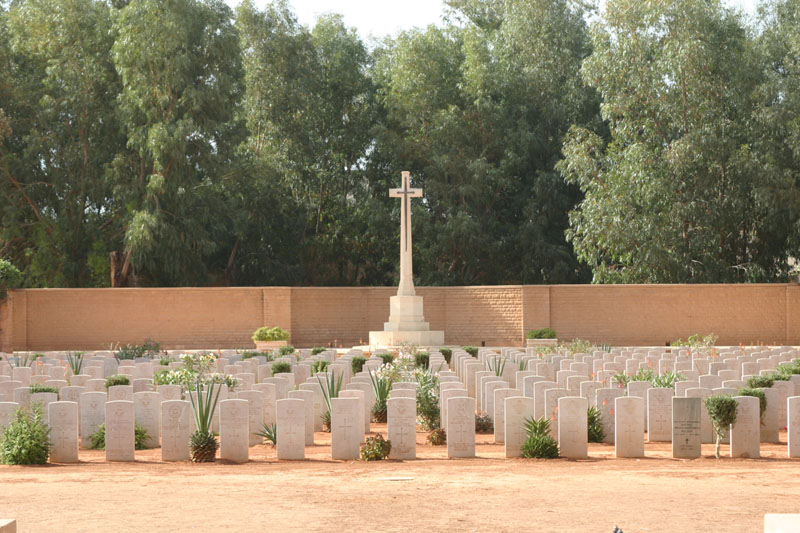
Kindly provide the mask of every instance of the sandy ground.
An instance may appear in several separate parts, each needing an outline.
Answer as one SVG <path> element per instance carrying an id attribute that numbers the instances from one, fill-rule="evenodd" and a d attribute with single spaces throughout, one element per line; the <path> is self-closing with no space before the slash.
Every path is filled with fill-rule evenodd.
<path id="1" fill-rule="evenodd" d="M 800 460 L 786 459 L 786 444 L 762 444 L 762 460 L 713 459 L 713 445 L 704 445 L 701 460 L 671 460 L 669 443 L 647 443 L 645 459 L 614 459 L 612 446 L 591 444 L 588 461 L 504 459 L 502 445 L 493 444 L 490 435 L 479 435 L 476 459 L 447 460 L 445 448 L 424 445 L 425 433 L 418 433 L 418 461 L 346 462 L 330 460 L 329 434 L 317 433 L 315 446 L 306 448 L 307 461 L 277 462 L 273 447 L 264 444 L 250 449 L 251 462 L 242 465 L 224 464 L 162 463 L 159 450 L 136 451 L 136 463 L 105 463 L 103 451 L 81 451 L 79 464 L 29 467 L 0 466 L 0 518 L 17 518 L 19 532 L 216 531 L 474 531 L 611 532 L 616 524 L 626 532 L 761 532 L 764 512 L 800 513 Z M 373 424 L 373 431 L 385 432 L 386 426 Z"/>

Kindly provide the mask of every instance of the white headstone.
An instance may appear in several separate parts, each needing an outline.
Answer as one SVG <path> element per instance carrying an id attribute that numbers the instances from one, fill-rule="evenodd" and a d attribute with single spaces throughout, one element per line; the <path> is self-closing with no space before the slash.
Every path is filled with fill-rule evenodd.
<path id="1" fill-rule="evenodd" d="M 526 420 L 534 416 L 534 402 L 533 398 L 522 396 L 513 396 L 505 399 L 504 448 L 504 453 L 506 458 L 519 457 L 522 455 L 522 447 L 527 437 L 525 429 L 525 424 Z"/>
<path id="2" fill-rule="evenodd" d="M 734 398 L 738 403 L 736 421 L 731 427 L 730 434 L 730 453 L 731 457 L 755 458 L 760 458 L 760 402 L 758 398 L 747 396 L 735 396 Z"/>
<path id="3" fill-rule="evenodd" d="M 50 455 L 50 462 L 57 463 L 69 463 L 78 462 L 78 404 L 70 401 L 57 401 L 48 404 L 51 448 Z"/>
<path id="4" fill-rule="evenodd" d="M 220 458 L 237 463 L 244 463 L 249 461 L 249 426 L 248 401 L 237 399 L 219 400 L 220 448 Z"/>
<path id="5" fill-rule="evenodd" d="M 629 396 L 616 398 L 615 403 L 615 457 L 644 457 L 644 417 L 645 403 L 642 398 Z"/>
<path id="6" fill-rule="evenodd" d="M 134 401 L 119 400 L 106 402 L 105 407 L 106 411 L 105 420 L 105 453 L 107 461 L 134 461 L 135 438 L 134 427 Z"/>
<path id="7" fill-rule="evenodd" d="M 185 461 L 190 459 L 189 440 L 191 436 L 193 426 L 191 422 L 193 415 L 190 401 L 182 400 L 166 400 L 161 403 L 161 451 L 162 461 Z"/>
<path id="8" fill-rule="evenodd" d="M 588 458 L 588 422 L 587 417 L 588 401 L 585 397 L 563 397 L 558 400 L 558 439 L 561 457 L 574 459 Z"/>
<path id="9" fill-rule="evenodd" d="M 264 409 L 264 394 L 257 390 L 245 390 L 237 393 L 237 399 L 248 400 L 248 416 L 249 438 L 249 446 L 254 446 L 262 443 L 264 439 L 257 434 L 263 429 Z"/>
<path id="10" fill-rule="evenodd" d="M 91 444 L 91 436 L 98 430 L 99 426 L 105 423 L 105 416 L 106 410 L 105 405 L 107 398 L 107 393 L 103 392 L 85 392 L 80 395 L 79 401 L 80 417 L 80 426 L 81 446 L 84 448 L 89 448 Z"/>
<path id="11" fill-rule="evenodd" d="M 314 400 L 315 402 L 314 392 L 307 390 L 297 390 L 289 392 L 289 398 L 303 401 L 304 417 L 304 441 L 305 445 L 314 446 L 314 419 L 315 413 Z"/>
<path id="12" fill-rule="evenodd" d="M 703 409 L 701 397 L 679 397 L 672 397 L 672 458 L 699 458 L 701 454 L 701 413 Z"/>
<path id="13" fill-rule="evenodd" d="M 351 460 L 358 459 L 360 451 L 359 444 L 363 435 L 362 429 L 363 419 L 361 403 L 357 397 L 340 397 L 331 399 L 331 446 L 332 460 Z"/>
<path id="14" fill-rule="evenodd" d="M 279 399 L 276 404 L 277 428 L 277 456 L 279 460 L 300 460 L 305 459 L 306 431 L 306 400 L 299 398 Z"/>
<path id="15" fill-rule="evenodd" d="M 452 458 L 463 457 L 475 457 L 475 399 L 467 397 L 455 397 L 448 400 L 448 417 L 447 426 L 445 429 L 447 436 L 447 449 L 448 457 Z"/>
<path id="16" fill-rule="evenodd" d="M 147 438 L 145 442 L 145 447 L 149 449 L 158 448 L 160 441 L 160 421 L 161 407 L 160 409 L 161 397 L 157 392 L 137 392 L 133 394 L 134 398 L 135 414 L 135 422 L 147 432 Z"/>
<path id="17" fill-rule="evenodd" d="M 359 402 L 359 410 L 360 424 L 359 428 L 360 436 L 359 442 L 364 443 L 366 439 L 365 434 L 367 429 L 366 420 L 368 413 L 366 410 L 364 394 L 363 391 L 357 390 L 344 390 L 339 393 L 339 398 L 356 398 Z"/>
<path id="18" fill-rule="evenodd" d="M 672 397 L 675 395 L 673 389 L 661 388 L 649 388 L 647 392 L 648 426 L 648 440 L 651 442 L 670 442 L 672 434 Z"/>
<path id="19" fill-rule="evenodd" d="M 416 400 L 412 398 L 389 398 L 387 403 L 388 438 L 391 443 L 390 459 L 407 460 L 416 458 Z"/>
<path id="20" fill-rule="evenodd" d="M 132 385 L 116 385 L 108 388 L 108 401 L 133 401 L 133 395 L 134 393 Z"/>
<path id="21" fill-rule="evenodd" d="M 787 424 L 788 456 L 793 458 L 800 457 L 800 396 L 792 396 L 787 399 Z"/>
<path id="22" fill-rule="evenodd" d="M 498 388 L 500 389 L 495 389 L 493 402 L 494 406 L 493 420 L 494 430 L 494 439 L 496 443 L 504 443 L 505 439 L 505 400 L 510 397 L 522 395 L 521 391 L 511 388 Z"/>

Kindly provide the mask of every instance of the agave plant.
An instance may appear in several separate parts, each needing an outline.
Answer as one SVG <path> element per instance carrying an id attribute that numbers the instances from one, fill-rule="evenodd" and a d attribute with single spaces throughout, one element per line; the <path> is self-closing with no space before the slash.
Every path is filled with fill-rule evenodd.
<path id="1" fill-rule="evenodd" d="M 375 403 L 372 409 L 373 420 L 378 423 L 385 423 L 387 420 L 387 403 L 392 387 L 393 383 L 390 377 L 383 375 L 377 375 L 371 371 L 369 375 L 372 384 L 376 399 Z"/>
<path id="2" fill-rule="evenodd" d="M 271 424 L 264 423 L 261 430 L 255 434 L 266 439 L 271 442 L 272 446 L 277 446 L 277 427 L 275 423 Z"/>
<path id="3" fill-rule="evenodd" d="M 665 373 L 661 375 L 653 375 L 650 380 L 652 385 L 657 388 L 673 388 L 678 381 L 681 381 L 685 378 L 679 373 L 670 371 Z"/>
<path id="4" fill-rule="evenodd" d="M 519 363 L 519 371 L 526 371 L 528 368 L 528 360 L 526 359 L 522 359 Z"/>
<path id="5" fill-rule="evenodd" d="M 496 376 L 502 376 L 503 374 L 506 363 L 506 359 L 500 356 L 496 356 L 489 360 L 488 363 L 489 369 L 493 371 Z"/>
<path id="6" fill-rule="evenodd" d="M 69 352 L 66 356 L 70 369 L 73 375 L 77 375 L 81 373 L 83 362 L 84 352 Z"/>
<path id="7" fill-rule="evenodd" d="M 543 417 L 536 419 L 532 417 L 525 420 L 525 430 L 528 437 L 549 435 L 550 431 L 550 419 Z"/>
<path id="8" fill-rule="evenodd" d="M 211 382 L 204 384 L 199 376 L 195 382 L 196 400 L 193 394 L 189 394 L 197 429 L 190 437 L 190 457 L 193 462 L 214 462 L 218 444 L 211 430 L 211 425 L 218 401 L 221 385 Z"/>
<path id="9" fill-rule="evenodd" d="M 323 431 L 330 432 L 331 426 L 331 398 L 337 398 L 342 387 L 343 374 L 339 373 L 338 380 L 335 374 L 332 372 L 327 374 L 325 383 L 324 385 L 318 374 L 316 377 L 322 389 L 323 396 L 326 404 L 327 410 L 322 416 L 323 427 Z"/>

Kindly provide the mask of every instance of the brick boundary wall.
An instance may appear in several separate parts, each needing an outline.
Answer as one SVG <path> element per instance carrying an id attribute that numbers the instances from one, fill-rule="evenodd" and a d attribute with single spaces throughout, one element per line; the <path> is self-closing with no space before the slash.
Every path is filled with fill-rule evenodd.
<path id="1" fill-rule="evenodd" d="M 381 330 L 389 312 L 389 298 L 397 289 L 381 287 L 245 287 L 229 288 L 31 289 L 10 291 L 7 299 L 0 302 L 0 351 L 27 350 L 105 349 L 116 343 L 142 343 L 147 337 L 160 341 L 165 348 L 239 348 L 252 346 L 251 333 L 261 325 L 277 325 L 290 330 L 294 346 L 307 347 L 335 342 L 345 346 L 366 344 L 370 330 Z M 800 284 L 742 284 L 738 285 L 593 285 L 418 287 L 417 292 L 425 298 L 425 315 L 432 329 L 444 330 L 447 344 L 523 345 L 526 330 L 548 326 L 554 328 L 562 339 L 579 338 L 616 345 L 658 345 L 696 333 L 717 333 L 720 344 L 800 344 Z"/>

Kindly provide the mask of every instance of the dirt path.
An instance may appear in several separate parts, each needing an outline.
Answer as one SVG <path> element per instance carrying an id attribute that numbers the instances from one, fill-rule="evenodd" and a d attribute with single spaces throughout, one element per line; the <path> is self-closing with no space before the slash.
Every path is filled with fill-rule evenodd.
<path id="1" fill-rule="evenodd" d="M 251 462 L 243 465 L 222 464 L 161 463 L 159 450 L 136 452 L 136 463 L 105 463 L 103 452 L 81 451 L 81 464 L 32 467 L 0 467 L 0 517 L 17 518 L 20 532 L 213 531 L 336 531 L 460 531 L 611 532 L 616 524 L 626 532 L 761 532 L 764 512 L 800 512 L 800 461 L 785 459 L 786 445 L 762 444 L 762 460 L 713 459 L 713 445 L 704 445 L 701 460 L 671 460 L 669 443 L 646 444 L 647 459 L 613 459 L 613 446 L 590 444 L 590 459 L 582 461 L 502 459 L 502 445 L 490 444 L 493 438 L 479 434 L 478 459 L 447 460 L 445 448 L 423 445 L 424 434 L 418 434 L 418 461 L 348 462 L 330 461 L 329 434 L 317 433 L 317 446 L 307 447 L 307 462 L 276 462 L 274 448 L 265 445 L 251 448 Z M 385 426 L 372 425 L 385 434 Z"/>

